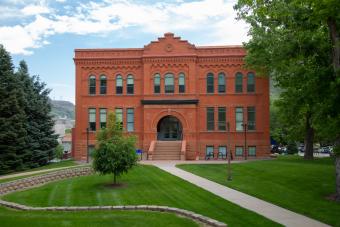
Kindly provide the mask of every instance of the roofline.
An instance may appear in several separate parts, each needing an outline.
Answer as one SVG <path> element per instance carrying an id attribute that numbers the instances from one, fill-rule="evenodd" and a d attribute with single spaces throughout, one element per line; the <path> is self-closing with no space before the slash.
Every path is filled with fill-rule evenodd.
<path id="1" fill-rule="evenodd" d="M 98 48 L 84 49 L 78 48 L 73 51 L 75 51 L 79 52 L 84 51 L 88 51 L 92 52 L 99 51 L 134 51 L 138 50 L 141 51 L 145 48 Z"/>
<path id="2" fill-rule="evenodd" d="M 142 51 L 146 48 L 95 48 L 87 49 L 89 48 L 83 49 L 79 48 L 74 50 L 76 52 L 92 52 L 101 51 L 105 52 L 116 51 Z M 226 48 L 224 49 L 233 48 L 244 48 L 244 46 L 242 45 L 222 45 L 218 46 L 195 46 L 196 49 L 217 49 Z"/>
<path id="3" fill-rule="evenodd" d="M 211 49 L 226 48 L 244 48 L 244 46 L 242 45 L 222 45 L 218 46 L 196 46 L 196 49 Z"/>

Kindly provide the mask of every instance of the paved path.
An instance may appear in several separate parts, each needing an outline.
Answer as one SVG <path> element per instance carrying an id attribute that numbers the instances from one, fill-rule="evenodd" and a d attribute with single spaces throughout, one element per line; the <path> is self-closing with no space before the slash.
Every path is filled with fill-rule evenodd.
<path id="1" fill-rule="evenodd" d="M 76 165 L 72 166 L 62 167 L 47 169 L 32 171 L 18 173 L 14 174 L 4 175 L 5 176 L 0 176 L 0 180 L 5 179 L 13 178 L 23 176 L 34 175 L 36 174 L 49 172 L 59 170 L 75 167 L 81 167 L 81 165 Z"/>
<path id="2" fill-rule="evenodd" d="M 232 189 L 185 171 L 175 167 L 177 162 L 161 162 L 153 161 L 152 164 L 168 172 L 202 188 L 213 193 L 218 196 L 242 207 L 257 213 L 263 216 L 276 222 L 286 226 L 303 227 L 317 227 L 328 226 L 328 225 L 307 217 L 272 204 L 238 191 Z"/>

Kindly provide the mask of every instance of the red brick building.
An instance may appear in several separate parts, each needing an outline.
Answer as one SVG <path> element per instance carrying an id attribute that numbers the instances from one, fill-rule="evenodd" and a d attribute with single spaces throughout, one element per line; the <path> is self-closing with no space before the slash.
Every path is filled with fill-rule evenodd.
<path id="1" fill-rule="evenodd" d="M 244 64 L 243 59 L 246 53 L 242 46 L 196 46 L 175 36 L 171 33 L 167 33 L 162 37 L 141 48 L 111 49 L 76 49 L 74 59 L 76 67 L 76 122 L 74 140 L 74 157 L 78 160 L 87 160 L 87 144 L 92 148 L 95 143 L 95 132 L 106 125 L 106 117 L 109 111 L 114 111 L 122 123 L 125 132 L 137 135 L 138 139 L 138 147 L 151 159 L 186 159 L 225 158 L 225 152 L 231 150 L 233 158 L 269 156 L 269 82 L 267 78 L 255 77 L 255 72 L 243 68 Z M 89 128 L 88 139 L 87 141 L 87 128 Z"/>

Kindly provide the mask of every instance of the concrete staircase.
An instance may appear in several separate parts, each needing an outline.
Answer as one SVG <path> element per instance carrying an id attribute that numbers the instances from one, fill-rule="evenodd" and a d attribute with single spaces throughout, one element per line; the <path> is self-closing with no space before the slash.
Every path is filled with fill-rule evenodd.
<path id="1" fill-rule="evenodd" d="M 182 141 L 156 141 L 155 146 L 152 157 L 152 160 L 180 160 L 181 158 L 181 151 Z"/>

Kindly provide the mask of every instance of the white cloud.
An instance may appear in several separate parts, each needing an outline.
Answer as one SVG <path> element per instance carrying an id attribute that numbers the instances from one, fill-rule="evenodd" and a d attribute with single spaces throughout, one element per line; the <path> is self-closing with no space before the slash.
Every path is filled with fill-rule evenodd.
<path id="1" fill-rule="evenodd" d="M 79 4 L 71 10 L 66 11 L 74 13 L 70 14 L 61 10 L 62 13 L 55 13 L 58 11 L 49 8 L 41 2 L 35 5 L 30 5 L 22 9 L 22 12 L 27 15 L 36 15 L 33 21 L 25 25 L 5 26 L 0 27 L 0 40 L 11 53 L 16 54 L 32 54 L 34 48 L 38 48 L 47 44 L 48 39 L 51 35 L 69 33 L 82 35 L 91 34 L 105 34 L 114 31 L 120 31 L 126 28 L 136 28 L 141 31 L 158 35 L 169 31 L 177 33 L 182 32 L 191 31 L 195 32 L 204 31 L 204 35 L 209 37 L 215 41 L 210 44 L 239 44 L 246 39 L 245 23 L 235 21 L 235 13 L 232 8 L 235 1 L 211 0 L 199 0 L 192 2 L 185 2 L 179 1 L 171 3 L 142 4 L 129 0 L 115 1 L 117 0 L 106 0 L 102 2 L 89 2 L 85 4 Z"/>
<path id="2" fill-rule="evenodd" d="M 45 6 L 41 5 L 29 5 L 25 7 L 20 11 L 25 15 L 28 16 L 32 15 L 45 14 L 46 14 L 51 12 L 49 8 Z"/>

